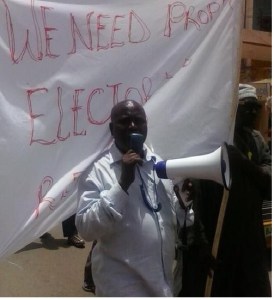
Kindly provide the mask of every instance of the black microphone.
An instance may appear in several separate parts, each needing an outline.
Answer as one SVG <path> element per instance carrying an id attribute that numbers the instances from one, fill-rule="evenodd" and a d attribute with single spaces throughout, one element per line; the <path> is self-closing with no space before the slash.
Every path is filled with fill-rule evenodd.
<path id="1" fill-rule="evenodd" d="M 131 135 L 130 133 L 130 138 L 129 145 L 130 149 L 131 149 L 135 152 L 141 155 L 141 154 L 143 150 L 144 136 L 142 134 L 138 133 L 132 133 Z"/>

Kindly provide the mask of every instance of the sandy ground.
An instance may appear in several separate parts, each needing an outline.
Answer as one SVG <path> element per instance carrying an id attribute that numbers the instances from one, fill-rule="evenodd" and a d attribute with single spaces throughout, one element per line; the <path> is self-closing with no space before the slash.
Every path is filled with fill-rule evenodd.
<path id="1" fill-rule="evenodd" d="M 43 242 L 39 238 L 8 258 L 0 261 L 0 297 L 89 297 L 95 295 L 82 290 L 83 278 L 85 262 L 92 243 L 86 243 L 85 249 L 80 249 L 67 245 L 67 240 L 63 237 L 61 224 L 49 232 L 53 236 Z"/>
<path id="2" fill-rule="evenodd" d="M 16 253 L 4 260 L 0 261 L 0 297 L 93 297 L 93 294 L 83 291 L 82 287 L 84 275 L 84 268 L 87 256 L 91 247 L 91 243 L 86 243 L 85 249 L 80 249 L 67 245 L 67 240 L 63 237 L 61 225 L 57 225 L 50 233 L 52 237 L 46 240 L 38 239 Z M 272 273 L 270 269 L 269 275 L 272 283 Z"/>

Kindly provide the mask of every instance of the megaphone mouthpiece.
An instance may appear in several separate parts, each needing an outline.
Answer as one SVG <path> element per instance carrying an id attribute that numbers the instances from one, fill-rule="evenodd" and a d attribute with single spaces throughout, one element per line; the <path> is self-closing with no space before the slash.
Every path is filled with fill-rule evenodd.
<path id="1" fill-rule="evenodd" d="M 155 166 L 156 172 L 158 177 L 164 179 L 168 179 L 168 177 L 166 171 L 166 162 L 168 161 L 159 161 Z"/>

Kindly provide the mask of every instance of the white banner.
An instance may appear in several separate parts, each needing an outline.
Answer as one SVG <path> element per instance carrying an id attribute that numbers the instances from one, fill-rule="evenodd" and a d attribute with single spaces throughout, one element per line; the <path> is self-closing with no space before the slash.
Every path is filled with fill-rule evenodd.
<path id="1" fill-rule="evenodd" d="M 64 0 L 60 1 L 24 0 L 0 0 L 0 117 L 1 121 L 0 150 L 1 163 L 0 176 L 1 200 L 0 223 L 0 257 L 5 257 L 20 249 L 75 212 L 77 203 L 75 193 L 79 175 L 90 162 L 107 146 L 111 139 L 108 127 L 111 109 L 116 103 L 125 99 L 133 99 L 143 104 L 147 112 L 149 129 L 148 144 L 165 159 L 183 157 L 209 153 L 231 138 L 236 107 L 233 100 L 237 84 L 242 8 L 242 0 L 184 0 L 180 1 L 164 0 Z"/>

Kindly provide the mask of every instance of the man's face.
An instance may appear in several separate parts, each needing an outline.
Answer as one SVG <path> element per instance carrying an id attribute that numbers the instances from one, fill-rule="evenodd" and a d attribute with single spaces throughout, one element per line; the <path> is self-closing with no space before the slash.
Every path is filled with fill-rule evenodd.
<path id="1" fill-rule="evenodd" d="M 250 102 L 251 103 L 247 102 L 243 105 L 239 104 L 237 112 L 236 122 L 236 126 L 239 128 L 246 127 L 253 129 L 255 127 L 255 123 L 257 115 L 259 109 L 258 105 L 255 104 Z"/>
<path id="2" fill-rule="evenodd" d="M 119 103 L 112 113 L 112 121 L 110 124 L 110 130 L 116 144 L 120 151 L 124 153 L 129 150 L 130 136 L 131 133 L 139 133 L 143 135 L 145 141 L 147 134 L 147 124 L 146 115 L 143 107 L 136 102 L 132 101 L 125 101 L 120 103 Z"/>

